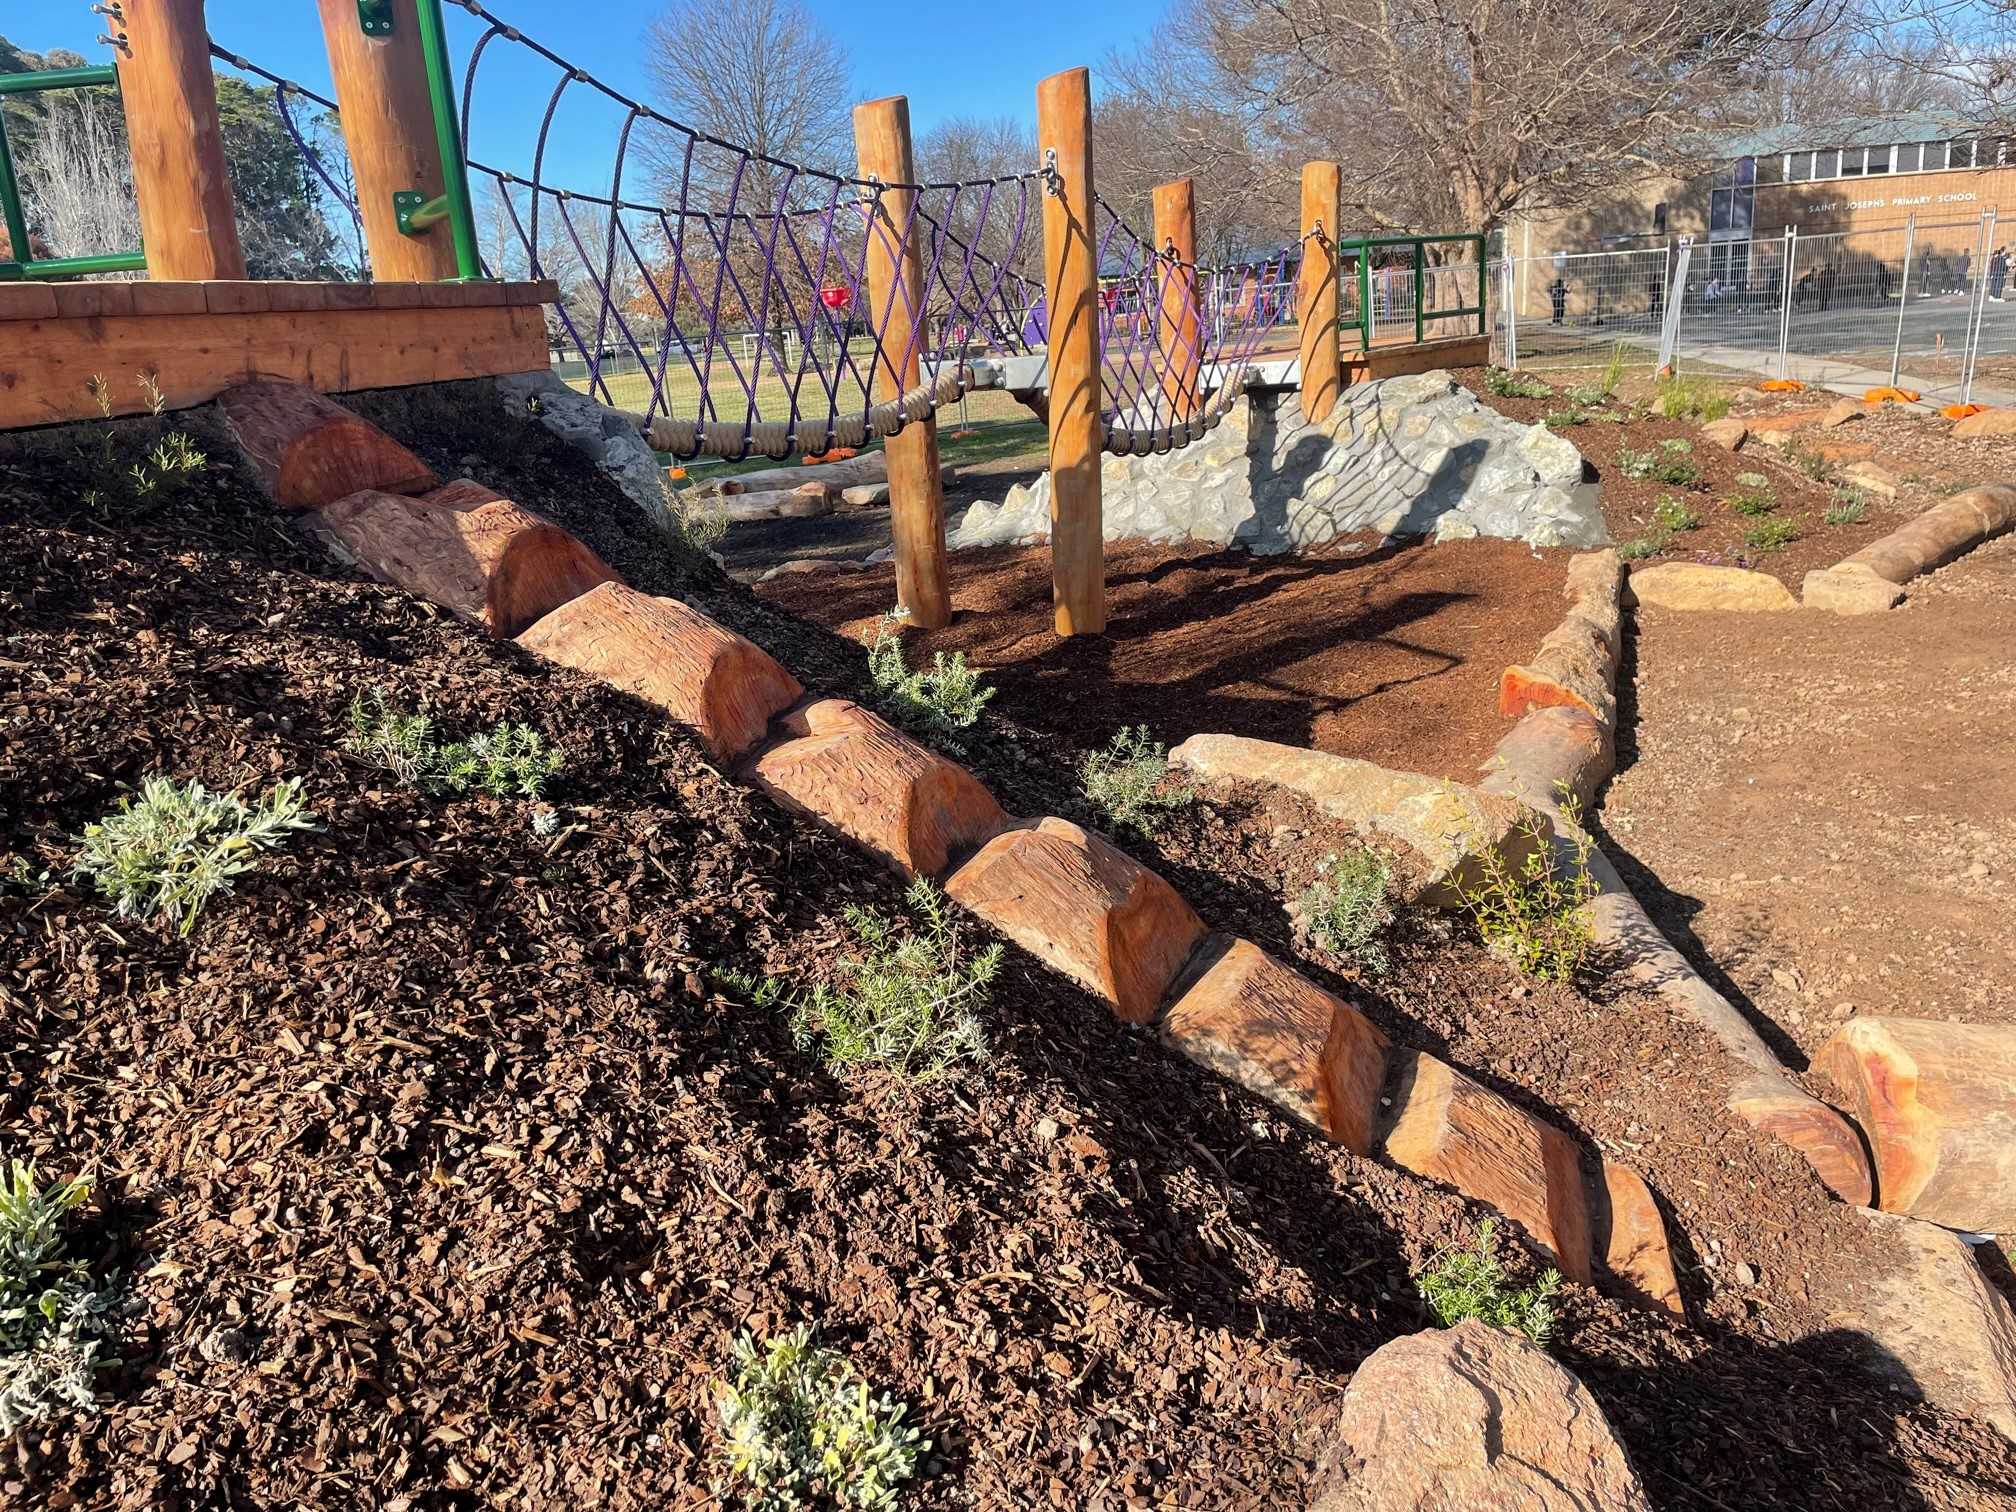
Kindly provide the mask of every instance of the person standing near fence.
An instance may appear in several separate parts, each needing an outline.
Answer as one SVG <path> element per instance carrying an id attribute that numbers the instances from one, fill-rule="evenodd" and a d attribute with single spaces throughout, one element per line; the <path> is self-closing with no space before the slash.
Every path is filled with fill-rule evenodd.
<path id="1" fill-rule="evenodd" d="M 2008 256 L 2006 246 L 1996 248 L 1991 256 L 1988 267 L 1989 299 L 1994 302 L 2003 302 L 2003 290 L 2008 272 Z"/>
<path id="2" fill-rule="evenodd" d="M 1556 326 L 1564 325 L 1568 286 L 1559 271 L 1547 291 L 1550 297 L 1551 309 L 1550 324 Z"/>

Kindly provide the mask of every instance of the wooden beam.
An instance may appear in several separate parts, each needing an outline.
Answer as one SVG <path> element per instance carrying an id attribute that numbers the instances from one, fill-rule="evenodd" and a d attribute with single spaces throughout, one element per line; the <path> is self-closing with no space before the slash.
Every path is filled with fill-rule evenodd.
<path id="1" fill-rule="evenodd" d="M 124 0 L 120 29 L 124 44 L 114 49 L 149 276 L 169 280 L 244 279 L 247 271 L 236 222 L 233 194 L 222 141 L 203 0 Z"/>
<path id="2" fill-rule="evenodd" d="M 1341 349 L 1338 326 L 1340 311 L 1340 263 L 1337 240 L 1341 217 L 1341 168 L 1334 162 L 1311 162 L 1304 165 L 1301 181 L 1301 219 L 1302 257 L 1298 291 L 1298 323 L 1300 332 L 1301 406 L 1306 419 L 1315 424 L 1328 418 L 1342 391 Z"/>
<path id="3" fill-rule="evenodd" d="M 460 276 L 452 237 L 446 220 L 415 236 L 399 230 L 394 195 L 411 190 L 430 200 L 444 193 L 445 179 L 435 127 L 418 22 L 417 0 L 389 0 L 392 29 L 387 35 L 367 36 L 362 27 L 357 0 L 317 0 L 374 279 L 390 281 L 439 281 Z"/>
<path id="4" fill-rule="evenodd" d="M 85 386 L 94 373 L 107 375 L 116 414 L 141 413 L 147 405 L 130 375 L 156 374 L 171 409 L 207 403 L 225 388 L 256 378 L 304 382 L 327 393 L 545 370 L 549 364 L 541 307 L 493 305 L 440 309 L 371 308 L 175 314 L 114 314 L 95 317 L 25 319 L 0 322 L 0 429 L 95 418 L 100 412 Z"/>
<path id="5" fill-rule="evenodd" d="M 946 557 L 944 500 L 935 415 L 910 423 L 886 441 L 891 511 L 891 530 L 898 608 L 910 624 L 927 630 L 946 627 L 951 616 Z M 868 230 L 867 259 L 870 327 L 881 334 L 873 387 L 877 400 L 893 400 L 920 384 L 924 282 L 919 240 L 910 233 L 916 189 L 893 186 L 880 191 Z M 858 105 L 853 115 L 860 175 L 898 186 L 916 183 L 907 97 L 895 96 Z"/>
<path id="6" fill-rule="evenodd" d="M 1194 181 L 1186 177 L 1153 189 L 1154 238 L 1157 252 L 1165 258 L 1160 270 L 1157 346 L 1164 363 L 1163 387 L 1174 419 L 1190 418 L 1199 408 L 1199 385 L 1202 367 L 1197 285 Z"/>
<path id="7" fill-rule="evenodd" d="M 1081 67 L 1050 76 L 1038 85 L 1038 146 L 1054 169 L 1044 197 L 1044 258 L 1050 388 L 1049 418 L 1054 616 L 1058 635 L 1095 634 L 1105 630 L 1101 472 L 1103 432 L 1094 217 L 1089 71 Z"/>

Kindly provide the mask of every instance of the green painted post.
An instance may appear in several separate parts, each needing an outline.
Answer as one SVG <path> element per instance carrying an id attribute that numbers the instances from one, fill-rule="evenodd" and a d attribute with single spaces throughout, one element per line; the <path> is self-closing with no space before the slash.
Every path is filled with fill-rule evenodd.
<path id="1" fill-rule="evenodd" d="M 1481 232 L 1471 236 L 1475 255 L 1475 262 L 1478 272 L 1477 319 L 1477 335 L 1485 335 L 1488 331 L 1486 316 L 1487 295 L 1486 252 L 1486 238 Z"/>
<path id="2" fill-rule="evenodd" d="M 1415 344 L 1423 343 L 1425 330 L 1424 309 L 1424 264 L 1426 241 L 1417 237 L 1412 247 Z"/>
<path id="3" fill-rule="evenodd" d="M 1369 356 L 1373 346 L 1374 323 L 1373 319 L 1370 257 L 1371 241 L 1361 238 L 1359 242 L 1359 296 L 1362 351 Z"/>
<path id="4" fill-rule="evenodd" d="M 447 208 L 460 280 L 478 280 L 483 278 L 464 155 L 458 123 L 441 0 L 418 0 L 417 14 L 442 167 Z"/>
<path id="5" fill-rule="evenodd" d="M 114 65 L 93 65 L 64 69 L 42 70 L 0 74 L 0 95 L 43 92 L 48 90 L 117 85 L 117 71 Z"/>
<path id="6" fill-rule="evenodd" d="M 18 274 L 19 266 L 28 262 L 31 257 L 24 212 L 20 199 L 4 118 L 0 116 L 0 215 L 3 215 L 11 246 L 11 260 L 0 260 L 0 268 L 14 268 Z"/>

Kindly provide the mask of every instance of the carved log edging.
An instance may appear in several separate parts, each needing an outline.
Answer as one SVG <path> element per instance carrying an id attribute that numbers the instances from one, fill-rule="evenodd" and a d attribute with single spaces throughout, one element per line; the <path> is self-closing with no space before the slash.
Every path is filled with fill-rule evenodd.
<path id="1" fill-rule="evenodd" d="M 1903 601 L 1903 585 L 1918 576 L 1949 563 L 1987 541 L 2016 528 L 2016 486 L 1993 484 L 1975 487 L 1939 503 L 1830 568 L 1807 573 L 1801 593 L 1806 606 L 1846 615 L 1881 612 Z"/>

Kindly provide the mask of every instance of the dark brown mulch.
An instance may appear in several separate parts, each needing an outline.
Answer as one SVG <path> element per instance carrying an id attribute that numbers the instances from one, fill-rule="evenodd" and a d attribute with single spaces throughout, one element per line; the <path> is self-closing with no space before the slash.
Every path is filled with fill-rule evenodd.
<path id="1" fill-rule="evenodd" d="M 1586 473 L 1600 482 L 1602 514 L 1615 543 L 1639 540 L 1655 531 L 1655 510 L 1662 496 L 1677 498 L 1702 519 L 1699 528 L 1675 534 L 1665 552 L 1638 565 L 1665 560 L 1695 561 L 1750 568 L 1776 576 L 1797 592 L 1807 571 L 1828 567 L 1895 528 L 1919 508 L 1908 497 L 1891 504 L 1869 495 L 1865 519 L 1855 524 L 1829 525 L 1823 515 L 1837 500 L 1831 485 L 1815 481 L 1776 449 L 1753 444 L 1734 454 L 1701 436 L 1699 422 L 1648 415 L 1621 423 L 1583 423 L 1559 431 L 1583 453 Z M 1744 535 L 1759 522 L 1727 507 L 1741 473 L 1763 474 L 1778 505 L 1771 517 L 1795 522 L 1800 538 L 1774 551 L 1747 546 Z M 1701 479 L 1690 487 L 1627 477 L 1615 462 L 1620 447 L 1653 452 L 1666 440 L 1685 440 L 1691 447 L 1684 458 L 1700 467 Z M 1522 399 L 1493 396 L 1485 386 L 1483 368 L 1456 370 L 1455 376 L 1492 409 L 1528 425 L 1571 407 L 1557 383 L 1553 399 Z M 1801 409 L 1823 408 L 1839 396 L 1805 396 Z M 1847 433 L 1815 432 L 1813 438 L 1848 444 Z M 1614 400 L 1607 408 L 1618 412 L 1629 407 Z"/>
<path id="2" fill-rule="evenodd" d="M 917 665 L 937 651 L 962 651 L 995 687 L 1000 714 L 1086 750 L 1104 745 L 1121 726 L 1144 725 L 1169 745 L 1200 732 L 1229 732 L 1366 759 L 1390 767 L 1471 780 L 1504 730 L 1496 712 L 1497 681 L 1506 665 L 1528 659 L 1561 615 L 1566 552 L 1538 553 L 1519 543 L 1479 540 L 1431 546 L 1424 541 L 1286 557 L 1122 543 L 1107 549 L 1108 631 L 1101 637 L 1054 636 L 1049 548 L 1000 547 L 956 553 L 949 562 L 955 620 L 946 630 L 906 636 L 906 652 Z M 854 639 L 869 640 L 894 599 L 893 567 L 886 565 L 840 576 L 784 574 L 759 587 L 760 596 Z"/>
<path id="3" fill-rule="evenodd" d="M 980 1077 L 919 1092 L 820 1072 L 777 1018 L 725 998 L 706 973 L 723 964 L 816 977 L 844 943 L 843 902 L 894 903 L 896 884 L 849 849 L 731 787 L 653 710 L 483 639 L 406 596 L 345 574 L 230 478 L 148 506 L 81 509 L 82 469 L 68 452 L 0 466 L 0 768 L 0 851 L 31 856 L 60 880 L 0 894 L 0 1137 L 58 1171 L 92 1164 L 102 1179 L 79 1249 L 132 1275 L 144 1312 L 98 1417 L 20 1435 L 0 1462 L 0 1500 L 32 1506 L 706 1506 L 714 1375 L 735 1329 L 819 1320 L 879 1384 L 912 1402 L 938 1446 L 917 1506 L 1299 1506 L 1334 1396 L 1367 1348 L 1419 1324 L 1406 1270 L 1475 1221 L 1475 1208 L 1299 1134 L 1263 1105 L 1186 1066 L 1016 954 L 989 1015 L 998 1056 Z M 1565 1348 L 1623 1434 L 1660 1507 L 1994 1507 L 2016 1483 L 1992 1435 L 1891 1394 L 1835 1335 L 1798 1336 L 1767 1250 L 1764 1296 L 1707 1308 L 1693 1335 L 1575 1292 Z M 322 827 L 247 878 L 184 939 L 121 920 L 60 877 L 72 834 L 149 769 L 230 786 L 303 775 Z M 617 494 L 536 431 L 439 397 L 363 401 L 443 465 L 480 443 L 483 477 L 576 529 L 640 586 L 686 593 L 766 643 L 816 686 L 859 687 L 860 651 L 666 555 Z M 458 730 L 508 716 L 536 723 L 564 746 L 559 836 L 535 836 L 523 804 L 422 800 L 339 751 L 349 697 L 378 683 Z M 1573 993 L 1530 995 L 1462 942 L 1422 937 L 1368 1005 L 1503 1085 L 1550 1078 L 1547 1038 L 1589 1007 Z M 1277 904 L 1320 837 L 1305 817 L 1245 813 L 1186 809 L 1153 856 L 1213 920 L 1288 951 Z M 1013 807 L 1066 785 L 1050 743 L 990 722 L 983 768 Z M 1653 1179 L 1669 1196 L 1692 1180 L 1738 1206 L 1757 1167 L 1673 1141 Z M 1700 1097 L 1685 1058 L 1658 1059 L 1614 1093 Z M 1491 1024 L 1498 1013 L 1531 1014 L 1532 1031 L 1501 1061 Z M 1599 1083 L 1571 1113 L 1596 1133 L 1616 1117 Z"/>

